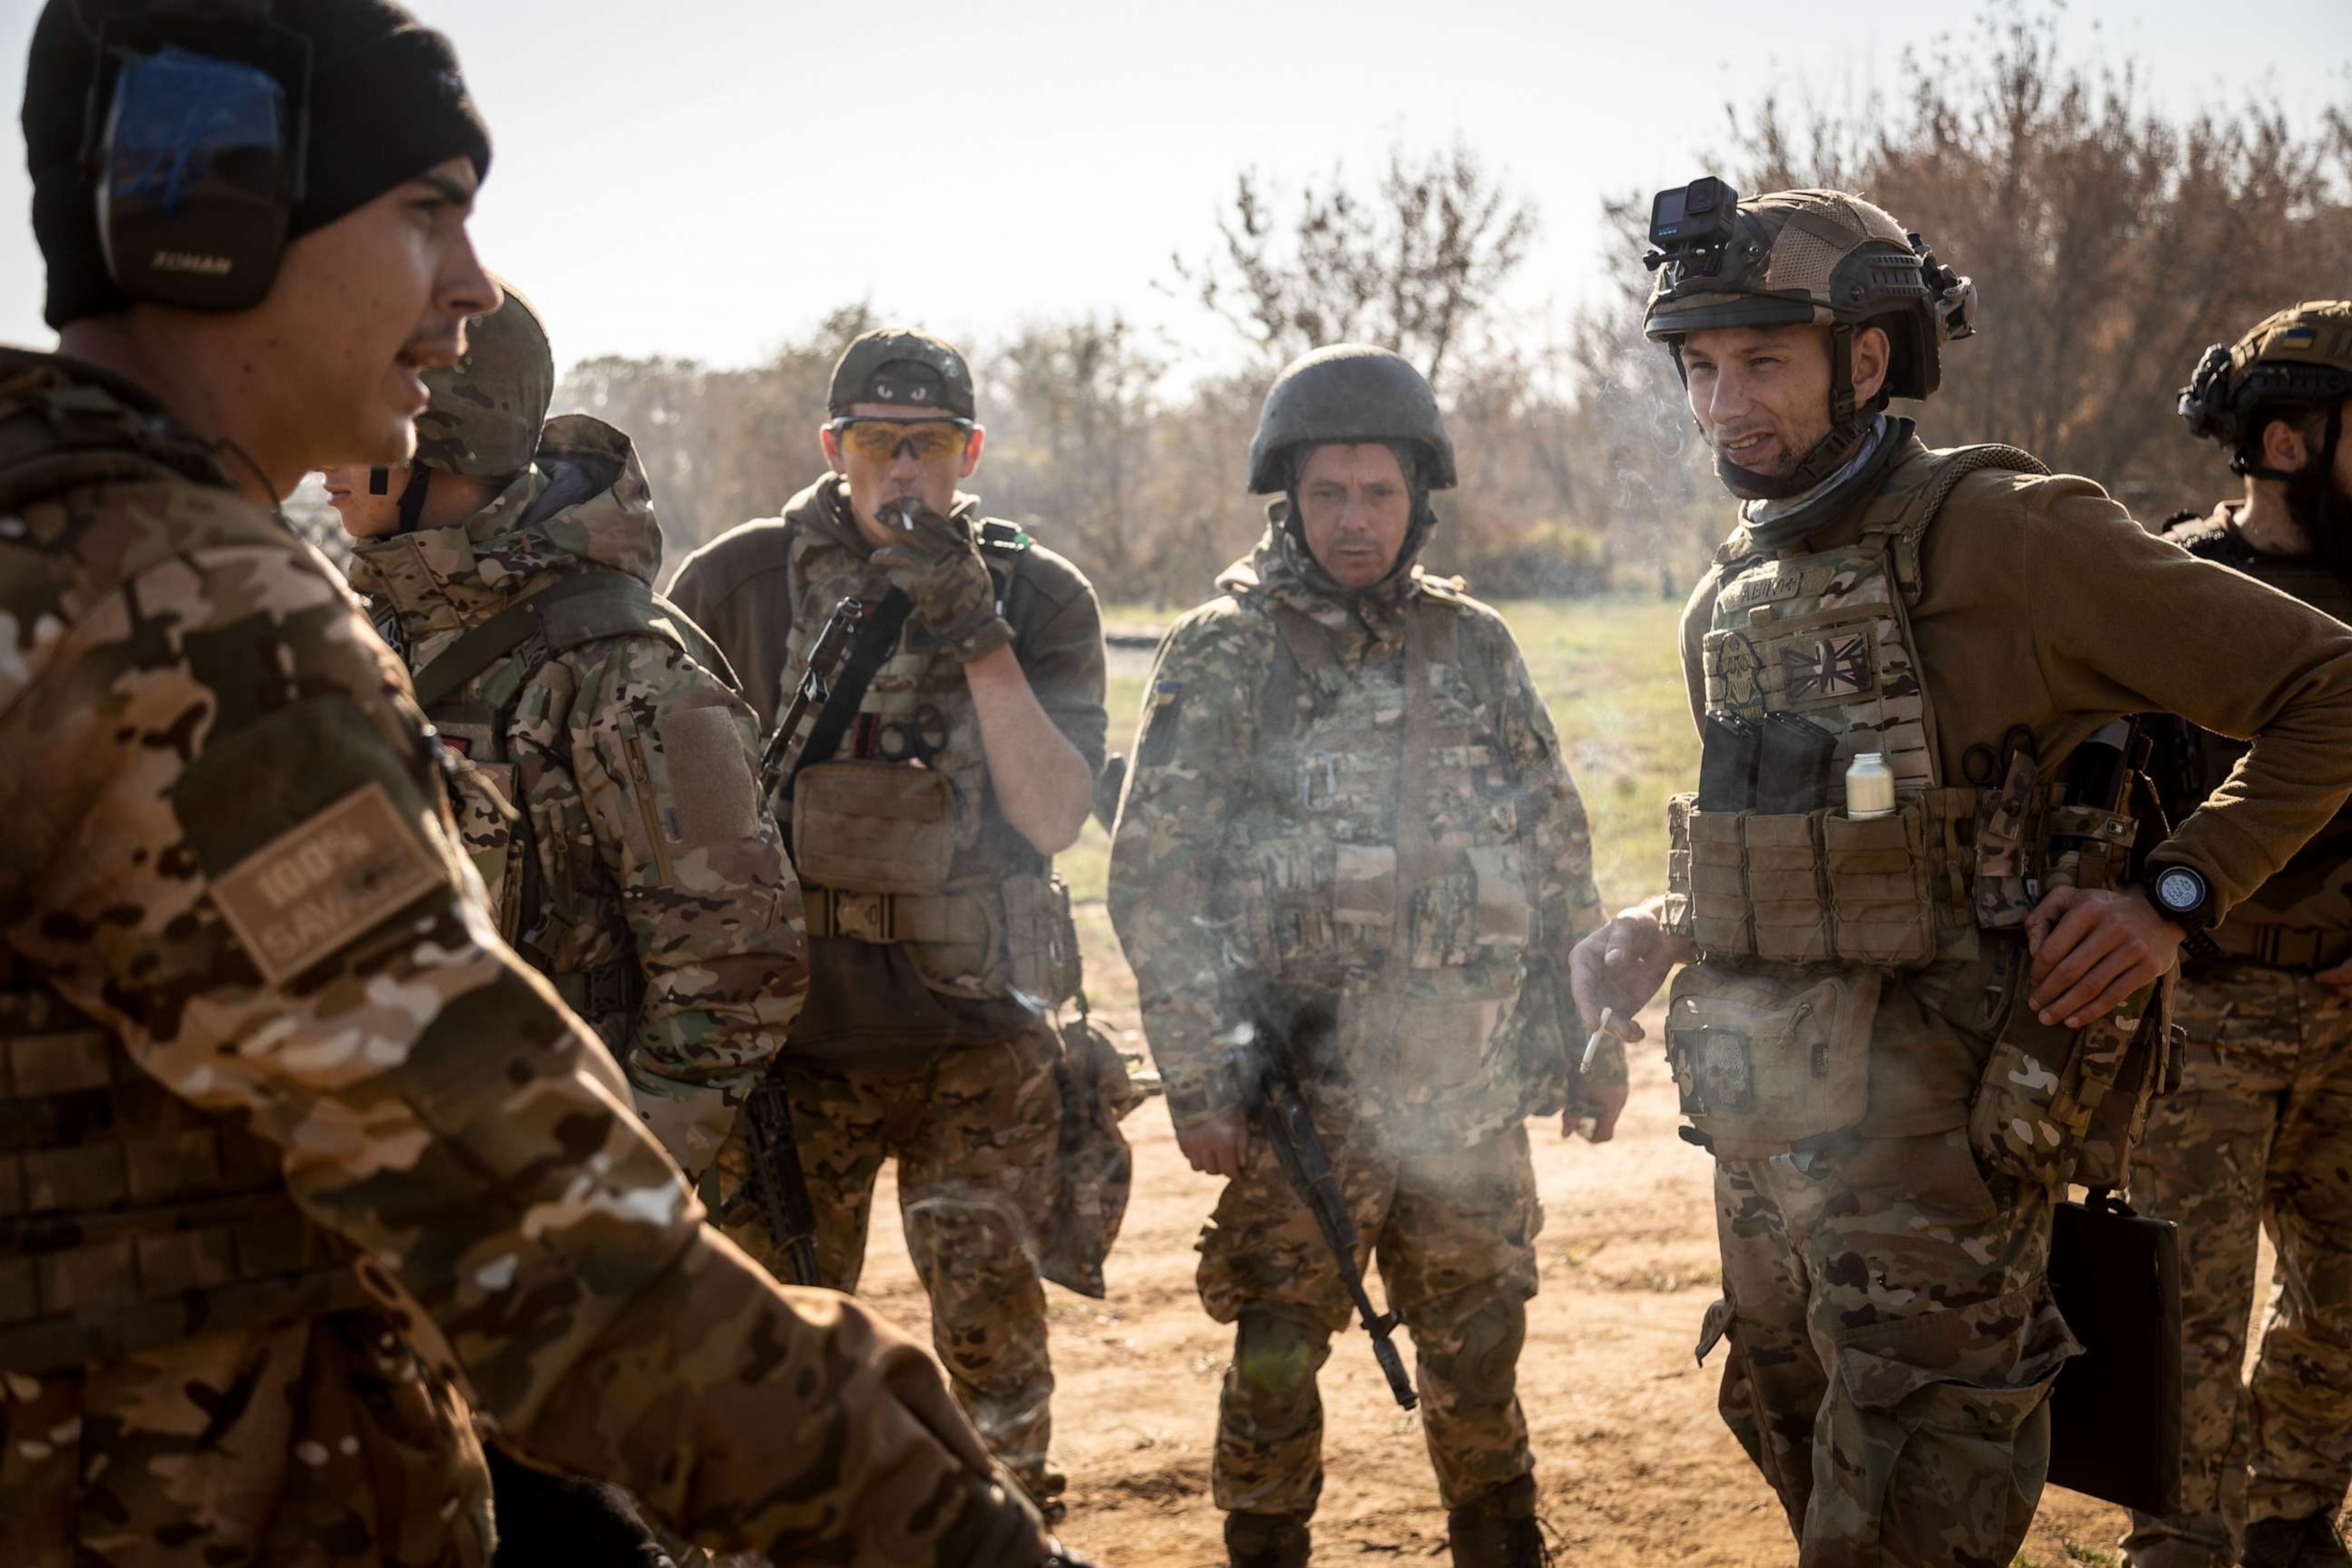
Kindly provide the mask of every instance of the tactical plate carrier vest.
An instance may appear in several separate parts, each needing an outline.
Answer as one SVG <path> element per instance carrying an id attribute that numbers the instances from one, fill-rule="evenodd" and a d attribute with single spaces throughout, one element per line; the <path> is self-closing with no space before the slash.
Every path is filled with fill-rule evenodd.
<path id="1" fill-rule="evenodd" d="M 614 959 L 583 971 L 558 970 L 535 942 L 550 915 L 532 816 L 516 803 L 517 772 L 508 739 L 523 687 L 551 659 L 571 648 L 609 637 L 649 635 L 666 639 L 734 689 L 735 681 L 724 657 L 688 616 L 628 573 L 593 566 L 570 574 L 520 599 L 454 639 L 414 677 L 418 701 L 442 739 L 465 757 L 452 803 L 463 845 L 485 888 L 487 904 L 497 915 L 501 936 L 546 977 L 574 1013 L 591 1025 L 618 1058 L 630 1046 L 644 990 L 643 971 L 616 894 L 608 900 L 620 951 Z M 378 630 L 406 657 L 394 613 L 380 605 L 375 617 Z M 487 671 L 489 677 L 471 698 L 455 695 Z M 581 911 L 562 910 L 553 915 L 575 920 Z M 650 782 L 639 777 L 638 789 L 650 793 Z"/>
<path id="2" fill-rule="evenodd" d="M 1239 907 L 1270 924 L 1253 935 L 1276 984 L 1336 999 L 1335 1068 L 1368 1087 L 1367 1106 L 1410 1111 L 1386 1139 L 1451 1143 L 1450 1128 L 1501 1126 L 1520 1117 L 1527 1087 L 1518 1010 L 1536 921 L 1514 764 L 1489 692 L 1461 656 L 1461 625 L 1468 602 L 1455 584 L 1424 576 L 1407 605 L 1403 657 L 1345 667 L 1328 630 L 1304 611 L 1276 600 L 1266 608 L 1281 644 L 1259 700 L 1250 802 L 1230 835 L 1237 851 L 1228 877 Z"/>
<path id="3" fill-rule="evenodd" d="M 2284 867 L 2233 910 L 2222 925 L 2208 934 L 2224 956 L 2290 968 L 2317 971 L 2352 959 L 2352 809 L 2346 810 L 2301 847 Z M 2347 624 L 2352 624 L 2352 588 L 2320 559 L 2261 554 L 2218 521 L 2190 518 L 2170 530 L 2166 536 L 2200 558 L 2225 563 Z M 2246 752 L 2246 745 L 2167 715 L 2159 764 L 2168 808 L 2176 820 L 2210 796 Z"/>
<path id="4" fill-rule="evenodd" d="M 797 771 L 791 801 L 792 856 L 803 892 L 808 934 L 902 945 L 926 986 L 943 994 L 971 998 L 1021 996 L 1052 1009 L 1079 991 L 1078 958 L 1066 888 L 1042 856 L 993 812 L 978 713 L 958 659 L 910 617 L 868 688 L 833 758 L 810 760 Z M 787 560 L 793 617 L 783 679 L 787 689 L 797 682 L 833 605 L 858 594 L 867 563 L 841 545 L 803 527 L 793 533 Z M 1030 539 L 1012 523 L 982 521 L 976 530 L 1002 610 Z"/>
<path id="5" fill-rule="evenodd" d="M 229 1331 L 294 1321 L 369 1302 L 350 1263 L 351 1248 L 302 1215 L 284 1184 L 278 1148 L 250 1131 L 245 1114 L 205 1110 L 173 1094 L 135 1063 L 110 1028 L 75 1008 L 42 977 L 0 949 L 0 1367 L 35 1373 L 120 1357 L 205 1332 Z M 74 488 L 107 481 L 227 483 L 206 450 L 162 417 L 146 416 L 100 387 L 36 371 L 31 387 L 0 384 L 0 516 Z"/>
<path id="6" fill-rule="evenodd" d="M 1737 533 L 1719 554 L 1721 580 L 1703 647 L 1706 711 L 1751 722 L 1801 719 L 1835 742 L 1822 799 L 1804 811 L 1702 810 L 1687 794 L 1671 801 L 1668 927 L 1694 939 L 1702 961 L 1678 973 L 1668 1001 L 1667 1051 L 1687 1117 L 1720 1158 L 1753 1158 L 1822 1147 L 1848 1136 L 1868 1111 L 1872 1029 L 1887 976 L 1900 972 L 1925 1003 L 1967 1031 L 1999 1037 L 1969 1119 L 1978 1140 L 2042 1179 L 2099 1184 L 2116 1173 L 2154 1083 L 2137 1042 L 2153 1008 L 2137 1005 L 2078 1034 L 2043 1027 L 2012 1001 L 2024 962 L 2022 927 L 2040 889 L 2061 885 L 2113 886 L 2125 879 L 2137 825 L 2129 816 L 2063 805 L 2063 787 L 2041 780 L 2030 743 L 2003 757 L 1999 788 L 1958 784 L 1941 776 L 1937 727 L 1908 616 L 1920 591 L 1921 542 L 1956 484 L 1979 468 L 2047 473 L 2032 456 L 2002 446 L 1915 452 L 1896 464 L 1867 507 L 1854 542 L 1812 553 L 1772 554 Z M 1860 820 L 1844 812 L 1844 769 L 1864 752 L 1883 753 L 1895 776 L 1896 810 Z M 2105 1116 L 2094 1121 L 2120 1077 L 2127 1080 Z"/>

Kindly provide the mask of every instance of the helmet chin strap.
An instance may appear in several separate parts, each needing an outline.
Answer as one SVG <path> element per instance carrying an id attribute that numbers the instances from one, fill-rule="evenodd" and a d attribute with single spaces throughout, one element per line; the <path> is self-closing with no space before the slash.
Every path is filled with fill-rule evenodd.
<path id="1" fill-rule="evenodd" d="M 402 534 L 412 532 L 417 528 L 429 490 L 431 469 L 422 462 L 413 462 L 411 468 L 410 478 L 397 503 L 398 525 L 395 532 Z"/>
<path id="2" fill-rule="evenodd" d="M 1832 325 L 1831 349 L 1830 429 L 1787 475 L 1767 475 L 1741 467 L 1717 453 L 1715 466 L 1719 479 L 1731 493 L 1744 500 L 1780 500 L 1801 495 L 1822 483 L 1848 461 L 1867 437 L 1876 411 L 1858 409 L 1851 371 L 1853 328 L 1845 322 Z"/>
<path id="3" fill-rule="evenodd" d="M 1438 521 L 1431 502 L 1432 490 L 1421 479 L 1421 460 L 1412 452 L 1395 443 L 1387 443 L 1396 453 L 1400 468 L 1407 477 L 1412 510 L 1407 530 L 1393 563 L 1380 581 L 1361 592 L 1375 592 L 1410 571 Z M 1291 463 L 1290 483 L 1284 491 L 1283 511 L 1277 524 L 1307 560 L 1315 560 L 1304 531 L 1297 483 L 1302 464 L 1295 455 Z"/>
<path id="4" fill-rule="evenodd" d="M 1374 592 L 1410 572 L 1438 521 L 1430 500 L 1430 492 L 1416 485 L 1413 489 L 1410 521 L 1395 558 L 1387 573 L 1376 583 L 1359 592 Z M 1297 494 L 1295 487 L 1286 491 L 1278 527 L 1288 535 L 1301 554 L 1319 567 L 1305 535 Z"/>

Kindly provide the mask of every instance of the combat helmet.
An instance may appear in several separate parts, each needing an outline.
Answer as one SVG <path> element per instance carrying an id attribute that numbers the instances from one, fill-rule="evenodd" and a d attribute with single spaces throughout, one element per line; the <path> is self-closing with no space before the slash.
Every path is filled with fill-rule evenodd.
<path id="1" fill-rule="evenodd" d="M 1727 184 L 1709 176 L 1657 195 L 1649 235 L 1656 247 L 1644 259 L 1656 276 L 1643 323 L 1646 337 L 1667 345 L 1681 371 L 1683 338 L 1691 331 L 1717 328 L 1816 324 L 1832 330 L 1831 432 L 1788 477 L 1768 477 L 1717 458 L 1718 474 L 1736 495 L 1775 499 L 1802 493 L 1836 471 L 1860 444 L 1885 397 L 1925 399 L 1940 385 L 1940 345 L 1974 332 L 1974 285 L 1936 259 L 1927 246 L 1875 204 L 1837 190 L 1799 189 L 1742 200 Z M 1883 329 L 1892 345 L 1886 379 L 1873 405 L 1857 408 L 1851 379 L 1850 346 L 1855 331 L 1866 326 Z"/>
<path id="2" fill-rule="evenodd" d="M 554 369 L 550 344 L 539 314 L 523 294 L 500 279 L 506 297 L 499 309 L 467 322 L 467 352 L 454 365 L 430 370 L 422 377 L 431 395 L 427 408 L 416 417 L 416 462 L 436 470 L 490 482 L 503 481 L 530 466 L 554 392 Z"/>
<path id="3" fill-rule="evenodd" d="M 2258 463 L 2261 431 L 2279 413 L 2297 408 L 2339 407 L 2352 394 L 2352 301 L 2315 300 L 2281 310 L 2263 320 L 2233 345 L 2213 344 L 2204 352 L 2190 384 L 2179 393 L 2179 411 L 2196 437 L 2220 441 L 2231 448 L 2231 471 L 2281 480 L 2297 477 L 2264 468 Z M 2326 461 L 2333 461 L 2333 438 Z"/>
<path id="4" fill-rule="evenodd" d="M 2288 507 L 2314 534 L 2314 543 L 2341 574 L 2352 580 L 2352 503 L 2334 478 L 2347 398 L 2352 398 L 2352 300 L 2314 300 L 2275 312 L 2231 345 L 2213 344 L 2207 349 L 2189 386 L 2179 395 L 2179 410 L 2195 437 L 2221 441 L 2230 447 L 2232 473 L 2286 484 Z M 2319 452 L 2300 472 L 2272 468 L 2261 461 L 2263 430 L 2278 416 L 2324 407 L 2327 411 Z"/>
<path id="5" fill-rule="evenodd" d="M 1338 344 L 1315 350 L 1293 362 L 1279 374 L 1266 395 L 1249 453 L 1249 487 L 1253 494 L 1272 494 L 1289 488 L 1298 448 L 1321 444 L 1399 443 L 1417 449 L 1419 489 L 1449 489 L 1457 483 L 1454 449 L 1430 383 L 1408 360 L 1387 349 L 1360 344 Z"/>

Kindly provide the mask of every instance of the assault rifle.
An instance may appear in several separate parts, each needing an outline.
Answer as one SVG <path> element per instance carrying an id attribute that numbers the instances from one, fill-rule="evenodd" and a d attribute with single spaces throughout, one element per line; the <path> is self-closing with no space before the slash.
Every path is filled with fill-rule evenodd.
<path id="1" fill-rule="evenodd" d="M 1261 1023 L 1247 1026 L 1248 1040 L 1233 1051 L 1231 1061 L 1251 1121 L 1269 1142 L 1287 1179 L 1314 1216 L 1371 1342 L 1373 1351 L 1401 1408 L 1412 1410 L 1418 1399 L 1391 1336 L 1402 1320 L 1396 1312 L 1375 1313 L 1356 1254 L 1360 1238 L 1281 1041 Z"/>
<path id="2" fill-rule="evenodd" d="M 756 1196 L 784 1261 L 789 1282 L 803 1286 L 820 1283 L 815 1251 L 815 1217 L 791 1120 L 789 1098 L 782 1085 L 770 1077 L 752 1088 L 742 1110 L 748 1123 L 752 1159 L 749 1193 L 738 1191 L 734 1206 L 738 1213 L 747 1196 Z"/>
<path id="3" fill-rule="evenodd" d="M 772 1075 L 754 1087 L 742 1107 L 751 1155 L 751 1179 L 728 1205 L 730 1220 L 751 1201 L 760 1205 L 775 1245 L 781 1249 L 791 1284 L 818 1284 L 814 1207 L 793 1128 L 789 1096 Z M 841 600 L 817 637 L 793 696 L 764 745 L 760 763 L 761 799 L 774 803 L 787 776 L 787 763 L 803 725 L 832 697 L 834 679 L 847 658 L 866 615 L 866 604 L 854 597 Z M 789 822 L 780 821 L 789 853 Z"/>
<path id="4" fill-rule="evenodd" d="M 823 707 L 832 693 L 832 681 L 847 658 L 869 608 L 865 601 L 852 597 L 841 600 L 819 634 L 793 698 L 763 747 L 760 766 L 760 780 L 763 799 L 773 800 L 785 777 L 788 756 L 811 714 Z"/>

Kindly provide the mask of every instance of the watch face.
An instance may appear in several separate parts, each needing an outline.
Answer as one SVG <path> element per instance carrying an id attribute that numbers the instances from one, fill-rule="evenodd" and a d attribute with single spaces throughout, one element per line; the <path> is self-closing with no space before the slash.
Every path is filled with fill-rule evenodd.
<path id="1" fill-rule="evenodd" d="M 2206 887 L 2203 878 L 2193 869 L 2184 867 L 2171 867 L 2160 872 L 2155 886 L 2158 905 L 2170 913 L 2186 913 L 2198 909 L 2206 900 Z"/>

